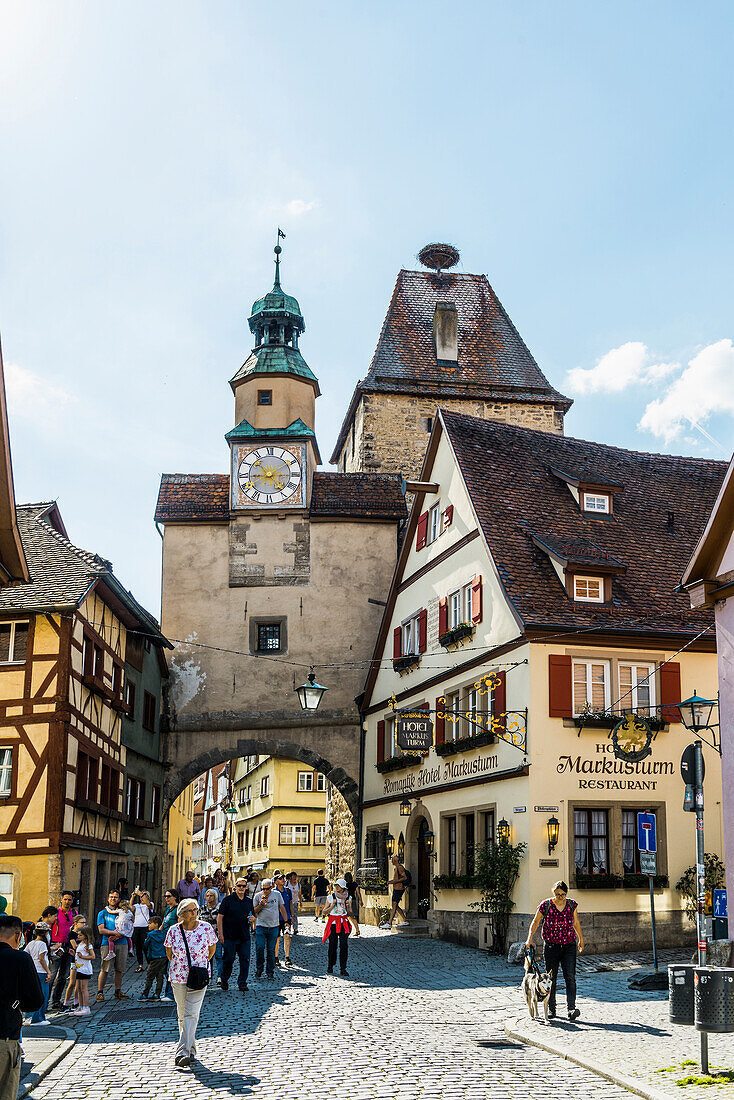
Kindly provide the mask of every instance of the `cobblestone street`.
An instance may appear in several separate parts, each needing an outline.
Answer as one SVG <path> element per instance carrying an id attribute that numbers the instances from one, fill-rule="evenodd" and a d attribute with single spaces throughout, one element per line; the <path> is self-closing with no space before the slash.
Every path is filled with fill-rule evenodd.
<path id="1" fill-rule="evenodd" d="M 503 1029 L 507 1018 L 518 1014 L 520 970 L 475 951 L 435 941 L 406 938 L 367 927 L 350 945 L 349 979 L 325 975 L 325 952 L 312 919 L 305 919 L 293 947 L 294 967 L 277 971 L 274 983 L 252 978 L 248 994 L 212 988 L 205 999 L 198 1035 L 199 1061 L 192 1078 L 173 1069 L 173 1042 L 177 1034 L 174 1006 L 150 1005 L 132 1000 L 97 1007 L 74 1048 L 32 1093 L 41 1100 L 98 1100 L 142 1090 L 146 1097 L 177 1095 L 193 1089 L 202 1097 L 249 1096 L 256 1098 L 321 1096 L 338 1089 L 353 1100 L 433 1098 L 534 1097 L 546 1099 L 550 1089 L 569 1097 L 622 1097 L 626 1091 L 582 1068 L 539 1049 L 509 1040 Z M 134 997 L 142 986 L 130 971 L 124 988 Z M 602 976 L 589 976 L 580 982 L 599 982 Z"/>

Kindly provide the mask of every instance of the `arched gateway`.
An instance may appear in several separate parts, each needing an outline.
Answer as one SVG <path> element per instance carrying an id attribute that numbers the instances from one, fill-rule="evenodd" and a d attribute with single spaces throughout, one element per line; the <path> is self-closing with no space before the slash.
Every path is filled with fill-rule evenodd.
<path id="1" fill-rule="evenodd" d="M 342 794 L 354 816 L 358 809 L 360 726 L 355 697 L 361 692 L 395 564 L 398 529 L 407 514 L 400 475 L 321 472 L 314 422 L 318 382 L 298 350 L 305 323 L 297 300 L 281 289 L 277 245 L 274 289 L 253 304 L 249 321 L 255 345 L 230 383 L 235 396 L 235 425 L 227 434 L 229 474 L 163 474 L 155 518 L 163 527 L 162 631 L 174 644 L 168 707 L 170 730 L 166 737 L 164 809 L 203 769 L 241 755 L 265 754 L 296 758 L 323 772 Z M 327 691 L 316 713 L 302 711 L 295 690 L 313 666 Z"/>

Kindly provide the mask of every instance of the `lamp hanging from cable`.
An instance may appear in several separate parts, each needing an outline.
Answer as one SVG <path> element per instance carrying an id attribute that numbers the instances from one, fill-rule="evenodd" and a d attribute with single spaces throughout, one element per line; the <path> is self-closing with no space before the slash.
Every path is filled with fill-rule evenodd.
<path id="1" fill-rule="evenodd" d="M 305 711 L 316 711 L 327 688 L 316 682 L 314 668 L 312 667 L 307 679 L 303 684 L 296 688 L 296 693 L 298 697 L 301 708 Z"/>

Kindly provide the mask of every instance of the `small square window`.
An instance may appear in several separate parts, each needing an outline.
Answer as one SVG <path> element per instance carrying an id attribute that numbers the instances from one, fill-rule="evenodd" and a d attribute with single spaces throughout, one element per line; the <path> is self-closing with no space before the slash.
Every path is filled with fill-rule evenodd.
<path id="1" fill-rule="evenodd" d="M 313 791 L 313 772 L 298 772 L 298 792 L 308 792 Z"/>
<path id="2" fill-rule="evenodd" d="M 258 405 L 263 406 L 272 406 L 272 390 L 258 390 L 257 401 Z"/>
<path id="3" fill-rule="evenodd" d="M 610 512 L 609 501 L 609 496 L 605 494 L 585 493 L 583 495 L 583 507 L 585 511 L 608 514 Z"/>
<path id="4" fill-rule="evenodd" d="M 603 578 L 599 577 L 577 576 L 573 577 L 574 589 L 574 599 L 585 602 L 591 602 L 604 603 L 604 583 Z"/>
<path id="5" fill-rule="evenodd" d="M 257 646 L 258 652 L 278 651 L 281 647 L 280 642 L 280 623 L 259 623 L 257 629 Z"/>

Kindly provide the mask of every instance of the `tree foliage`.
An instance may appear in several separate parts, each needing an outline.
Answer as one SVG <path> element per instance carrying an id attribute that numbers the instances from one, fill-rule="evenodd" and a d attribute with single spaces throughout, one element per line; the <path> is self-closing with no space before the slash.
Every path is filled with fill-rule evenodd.
<path id="1" fill-rule="evenodd" d="M 521 863 L 527 848 L 524 842 L 513 845 L 504 837 L 495 843 L 490 842 L 477 846 L 475 853 L 475 882 L 482 895 L 481 901 L 472 903 L 472 907 L 493 917 L 494 947 L 497 953 L 505 954 L 506 949 L 510 914 L 515 905 L 512 896 L 519 876 Z"/>

